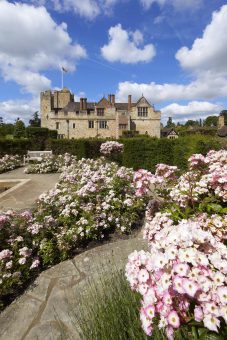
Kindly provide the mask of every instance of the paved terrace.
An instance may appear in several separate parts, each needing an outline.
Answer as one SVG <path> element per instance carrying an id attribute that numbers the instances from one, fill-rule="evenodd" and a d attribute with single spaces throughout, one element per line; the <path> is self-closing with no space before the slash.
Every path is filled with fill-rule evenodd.
<path id="1" fill-rule="evenodd" d="M 7 194 L 3 194 L 2 198 L 0 194 L 0 212 L 5 211 L 11 209 L 20 210 L 32 208 L 36 200 L 40 194 L 54 187 L 58 180 L 60 174 L 24 174 L 24 167 L 23 167 L 1 174 L 0 175 L 0 180 L 8 180 L 23 179 L 30 180 L 25 183 L 21 185 L 16 189 L 11 191 Z"/>
<path id="2" fill-rule="evenodd" d="M 26 292 L 6 309 L 0 316 L 0 340 L 80 340 L 81 338 L 78 332 L 77 319 L 79 312 L 81 298 L 87 291 L 88 281 L 95 282 L 99 275 L 106 273 L 112 268 L 124 268 L 129 254 L 136 249 L 139 250 L 146 249 L 143 241 L 140 237 L 123 240 L 97 247 L 76 256 L 71 260 L 65 261 L 43 272 Z"/>

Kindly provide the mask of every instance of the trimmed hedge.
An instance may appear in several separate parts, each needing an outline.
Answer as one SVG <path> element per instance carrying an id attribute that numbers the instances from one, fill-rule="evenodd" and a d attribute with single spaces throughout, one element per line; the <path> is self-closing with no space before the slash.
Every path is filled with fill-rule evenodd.
<path id="1" fill-rule="evenodd" d="M 26 132 L 27 137 L 31 140 L 32 148 L 32 150 L 45 150 L 47 146 L 47 142 L 49 138 L 57 138 L 57 131 L 53 130 L 49 130 L 48 128 L 34 127 L 27 127 Z"/>
<path id="2" fill-rule="evenodd" d="M 181 137 L 175 140 L 171 140 L 164 138 L 159 139 L 149 137 L 121 138 L 119 141 L 124 144 L 124 150 L 123 154 L 109 156 L 109 159 L 115 161 L 120 165 L 131 167 L 135 169 L 144 168 L 153 172 L 157 163 L 165 163 L 171 165 L 176 165 L 182 170 L 187 170 L 187 159 L 194 153 L 200 153 L 205 154 L 211 149 L 217 150 L 227 146 L 226 139 L 215 138 L 202 135 L 195 135 L 193 136 L 189 136 Z M 107 140 L 101 139 L 49 139 L 44 142 L 41 140 L 37 141 L 38 135 L 34 134 L 37 138 L 34 137 L 29 140 L 25 140 L 21 139 L 17 140 L 10 140 L 0 139 L 0 155 L 9 154 L 25 154 L 29 150 L 40 150 L 44 149 L 48 150 L 52 150 L 54 154 L 58 155 L 67 152 L 78 157 L 78 159 L 85 158 L 96 158 L 101 156 L 100 151 L 100 145 Z M 41 130 L 37 128 L 37 133 Z"/>
<path id="3" fill-rule="evenodd" d="M 32 145 L 30 140 L 26 139 L 0 139 L 0 155 L 3 156 L 6 154 L 10 154 L 14 155 L 15 154 L 22 155 L 26 153 L 28 151 L 26 150 L 31 150 Z"/>

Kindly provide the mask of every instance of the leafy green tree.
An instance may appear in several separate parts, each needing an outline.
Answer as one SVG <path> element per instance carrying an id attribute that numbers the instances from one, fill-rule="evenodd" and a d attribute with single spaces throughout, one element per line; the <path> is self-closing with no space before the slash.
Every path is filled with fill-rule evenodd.
<path id="1" fill-rule="evenodd" d="M 172 121 L 172 117 L 169 117 L 166 125 L 167 128 L 171 128 L 175 127 L 175 125 Z"/>
<path id="2" fill-rule="evenodd" d="M 35 127 L 40 127 L 41 125 L 41 120 L 39 116 L 38 111 L 37 110 L 33 115 L 32 119 L 29 120 L 29 122 L 30 126 Z"/>
<path id="3" fill-rule="evenodd" d="M 204 121 L 204 126 L 210 126 L 208 127 L 213 126 L 217 126 L 218 122 L 218 116 L 208 116 Z"/>
<path id="4" fill-rule="evenodd" d="M 14 138 L 20 138 L 25 137 L 25 125 L 23 121 L 18 118 L 15 123 L 14 127 L 14 131 L 13 134 Z"/>
<path id="5" fill-rule="evenodd" d="M 199 126 L 199 121 L 193 120 L 188 120 L 185 124 L 186 127 L 193 126 L 194 127 L 195 126 Z"/>

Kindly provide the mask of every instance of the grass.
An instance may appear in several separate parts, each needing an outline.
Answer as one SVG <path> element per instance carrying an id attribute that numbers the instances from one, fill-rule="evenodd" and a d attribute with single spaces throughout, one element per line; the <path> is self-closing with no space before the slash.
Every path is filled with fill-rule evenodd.
<path id="1" fill-rule="evenodd" d="M 141 324 L 139 316 L 140 302 L 141 296 L 131 290 L 125 278 L 124 272 L 114 269 L 107 277 L 106 274 L 101 274 L 95 282 L 89 282 L 86 292 L 86 296 L 82 296 L 79 298 L 80 304 L 79 314 L 73 316 L 80 329 L 80 336 L 82 340 L 147 340 L 151 338 L 147 337 L 141 327 Z M 157 328 L 154 332 L 152 338 L 157 340 L 165 340 L 166 338 Z"/>

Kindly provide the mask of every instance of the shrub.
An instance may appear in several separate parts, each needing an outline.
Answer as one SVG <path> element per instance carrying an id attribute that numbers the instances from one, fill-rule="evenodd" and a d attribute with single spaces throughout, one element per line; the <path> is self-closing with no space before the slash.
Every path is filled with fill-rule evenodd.
<path id="1" fill-rule="evenodd" d="M 0 155 L 3 156 L 7 154 L 10 155 L 14 155 L 19 154 L 17 155 L 22 155 L 26 154 L 27 150 L 31 149 L 31 142 L 30 140 L 22 139 L 0 139 Z"/>
<path id="2" fill-rule="evenodd" d="M 30 126 L 32 127 L 27 127 L 26 132 L 27 137 L 31 140 L 32 148 L 32 150 L 45 150 L 48 138 L 56 138 L 56 131 L 52 131 L 46 128 L 36 127 L 34 127 Z"/>
<path id="3" fill-rule="evenodd" d="M 126 275 L 132 289 L 142 294 L 140 317 L 144 331 L 147 335 L 152 336 L 154 320 L 158 319 L 159 327 L 165 331 L 168 339 L 174 339 L 177 330 L 181 331 L 181 325 L 197 339 L 202 333 L 202 338 L 223 339 L 227 337 L 227 288 L 225 279 L 227 271 L 226 232 L 227 221 L 226 216 L 227 189 L 226 184 L 227 160 L 227 151 L 221 150 L 217 151 L 210 151 L 205 157 L 200 154 L 192 155 L 189 159 L 189 170 L 178 178 L 176 174 L 177 168 L 161 164 L 157 166 L 155 176 L 147 172 L 138 171 L 134 178 L 137 189 L 136 195 L 140 196 L 149 190 L 149 184 L 156 187 L 156 193 L 158 201 L 153 200 L 146 213 L 146 222 L 144 230 L 144 238 L 148 240 L 150 252 L 136 251 L 130 255 L 126 270 Z M 157 212 L 158 204 L 161 200 L 162 212 Z"/>
<path id="4" fill-rule="evenodd" d="M 21 157 L 20 157 L 17 155 L 14 156 L 10 155 L 5 155 L 4 157 L 0 158 L 0 173 L 1 173 L 12 170 L 16 168 L 20 167 L 22 162 Z"/>

